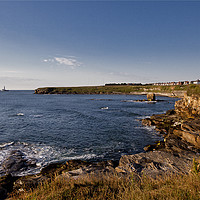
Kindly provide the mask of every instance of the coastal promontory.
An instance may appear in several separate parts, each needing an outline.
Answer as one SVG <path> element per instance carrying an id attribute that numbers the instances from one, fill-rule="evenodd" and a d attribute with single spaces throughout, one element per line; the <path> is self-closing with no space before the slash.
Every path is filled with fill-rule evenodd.
<path id="1" fill-rule="evenodd" d="M 197 86 L 188 85 L 184 85 L 180 86 L 179 85 L 175 86 L 164 86 L 144 85 L 138 85 L 140 86 L 130 85 L 116 85 L 112 86 L 107 85 L 103 86 L 95 86 L 75 87 L 49 87 L 39 88 L 35 89 L 35 94 L 116 94 L 137 95 L 146 95 L 149 93 L 153 93 L 156 95 L 166 96 L 173 97 L 178 97 L 182 98 L 186 92 L 192 90 L 192 88 Z"/>

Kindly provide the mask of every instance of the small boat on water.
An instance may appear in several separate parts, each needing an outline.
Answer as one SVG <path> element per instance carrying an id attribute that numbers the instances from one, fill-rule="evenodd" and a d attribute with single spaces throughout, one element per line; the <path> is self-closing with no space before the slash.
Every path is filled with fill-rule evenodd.
<path id="1" fill-rule="evenodd" d="M 10 90 L 6 90 L 5 85 L 4 87 L 1 91 L 5 92 L 3 91 L 8 91 Z"/>

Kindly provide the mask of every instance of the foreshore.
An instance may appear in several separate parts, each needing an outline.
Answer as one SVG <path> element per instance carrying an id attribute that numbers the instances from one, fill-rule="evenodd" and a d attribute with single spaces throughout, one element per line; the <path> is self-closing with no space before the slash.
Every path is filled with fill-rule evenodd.
<path id="1" fill-rule="evenodd" d="M 168 174 L 186 174 L 190 173 L 194 159 L 198 159 L 200 151 L 200 140 L 199 136 L 200 132 L 200 100 L 198 95 L 186 96 L 184 98 L 176 102 L 174 110 L 167 111 L 165 114 L 155 115 L 149 118 L 142 120 L 143 125 L 148 126 L 154 126 L 159 133 L 163 135 L 164 139 L 163 141 L 159 141 L 154 144 L 147 146 L 143 149 L 147 152 L 131 155 L 125 155 L 120 158 L 119 162 L 107 161 L 96 163 L 78 160 L 72 160 L 62 163 L 55 163 L 43 168 L 39 174 L 20 177 L 15 177 L 10 174 L 0 178 L 0 192 L 2 199 L 6 198 L 8 194 L 14 191 L 23 191 L 27 188 L 34 188 L 40 183 L 49 180 L 56 174 L 61 178 L 68 178 L 77 179 L 96 174 L 116 174 L 124 176 L 132 176 L 139 177 L 145 174 L 150 177 L 155 178 L 161 175 Z"/>

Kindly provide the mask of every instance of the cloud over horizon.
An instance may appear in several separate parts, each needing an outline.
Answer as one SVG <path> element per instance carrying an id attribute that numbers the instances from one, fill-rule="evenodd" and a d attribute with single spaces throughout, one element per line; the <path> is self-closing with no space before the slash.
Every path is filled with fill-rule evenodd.
<path id="1" fill-rule="evenodd" d="M 78 60 L 74 57 L 71 56 L 67 58 L 65 57 L 55 57 L 48 59 L 44 59 L 43 62 L 50 63 L 54 63 L 58 65 L 62 65 L 72 68 L 70 69 L 74 69 L 81 66 L 82 64 L 81 62 L 77 61 Z"/>

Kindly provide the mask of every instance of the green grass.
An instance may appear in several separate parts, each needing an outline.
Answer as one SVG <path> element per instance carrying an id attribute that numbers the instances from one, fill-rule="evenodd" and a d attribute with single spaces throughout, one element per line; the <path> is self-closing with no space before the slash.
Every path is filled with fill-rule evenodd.
<path id="1" fill-rule="evenodd" d="M 77 94 L 111 94 L 120 93 L 129 94 L 132 92 L 142 92 L 151 91 L 158 92 L 162 91 L 165 92 L 169 92 L 173 91 L 173 88 L 165 86 L 91 86 L 87 87 L 55 87 L 43 88 L 39 88 L 36 90 L 44 91 L 47 93 L 58 93 Z M 178 87 L 177 90 L 184 90 L 184 88 L 182 88 Z"/>
<path id="2" fill-rule="evenodd" d="M 200 85 L 189 85 L 187 88 L 187 95 L 189 96 L 193 95 L 200 96 Z"/>
<path id="3" fill-rule="evenodd" d="M 188 175 L 168 175 L 160 177 L 156 179 L 148 178 L 149 177 L 136 178 L 135 176 L 129 177 L 121 177 L 116 175 L 110 176 L 96 176 L 88 177 L 81 179 L 77 180 L 71 179 L 63 179 L 57 178 L 53 179 L 49 182 L 44 182 L 35 189 L 29 190 L 24 192 L 12 194 L 10 200 L 26 200 L 61 200 L 66 199 L 81 200 L 85 199 L 98 200 L 105 200 L 103 199 L 112 200 L 116 199 L 119 200 L 142 200 L 140 199 L 148 200 L 165 199 L 182 200 L 191 199 L 195 200 L 200 199 L 200 175 L 192 173 Z"/>
<path id="4" fill-rule="evenodd" d="M 39 88 L 34 91 L 40 91 L 37 93 L 48 94 L 132 94 L 135 92 L 144 92 L 149 93 L 147 92 L 162 93 L 170 93 L 174 91 L 183 91 L 187 92 L 188 95 L 196 95 L 200 96 L 200 85 L 194 85 L 174 86 L 149 86 L 151 85 L 143 86 L 125 86 L 121 85 L 123 86 L 97 86 L 77 87 L 53 87 Z"/>

